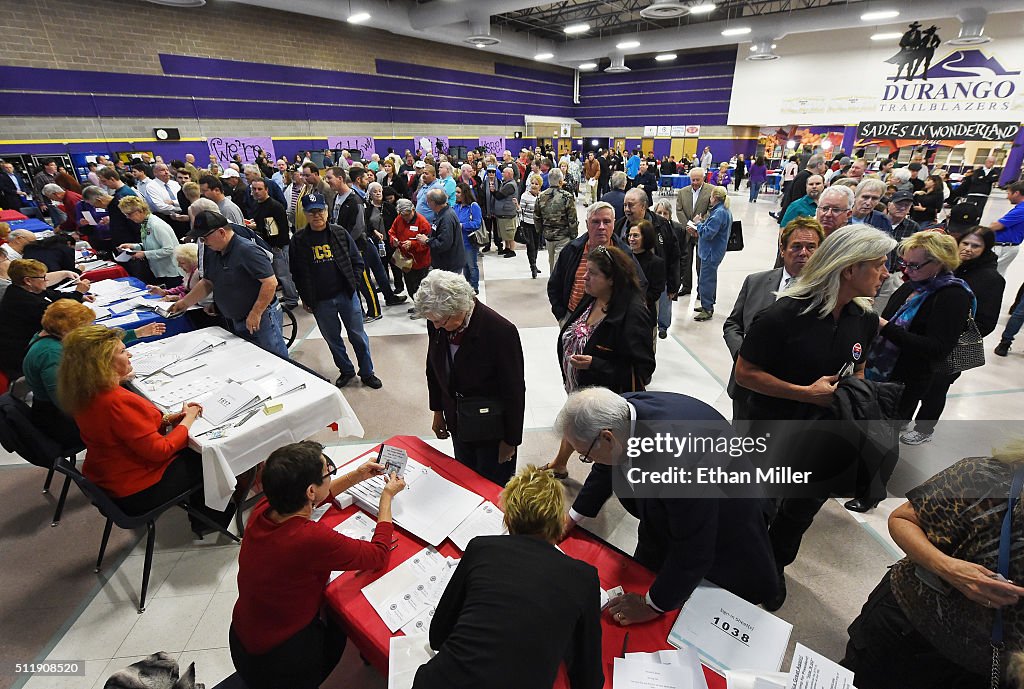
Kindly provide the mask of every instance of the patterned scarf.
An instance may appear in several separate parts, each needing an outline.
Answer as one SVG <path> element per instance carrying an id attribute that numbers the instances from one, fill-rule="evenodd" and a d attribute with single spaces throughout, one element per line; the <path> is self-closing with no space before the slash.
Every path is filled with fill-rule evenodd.
<path id="1" fill-rule="evenodd" d="M 954 276 L 952 272 L 945 271 L 926 281 L 912 283 L 916 288 L 889 321 L 889 325 L 907 330 L 921 306 L 934 292 L 951 285 L 958 285 L 968 292 L 972 299 L 972 315 L 976 308 L 976 300 L 970 287 L 962 280 Z M 901 353 L 900 347 L 880 333 L 872 343 L 868 353 L 868 362 L 865 372 L 865 379 L 880 382 L 889 381 L 897 361 Z M 942 317 L 936 314 L 932 317 Z"/>

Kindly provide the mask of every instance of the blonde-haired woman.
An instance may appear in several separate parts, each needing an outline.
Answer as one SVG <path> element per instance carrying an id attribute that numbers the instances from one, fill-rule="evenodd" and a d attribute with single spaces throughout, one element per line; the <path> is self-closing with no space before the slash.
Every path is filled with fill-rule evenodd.
<path id="1" fill-rule="evenodd" d="M 698 277 L 698 299 L 700 303 L 694 320 L 700 322 L 709 321 L 713 316 L 717 293 L 717 274 L 718 268 L 725 255 L 732 224 L 732 215 L 729 209 L 728 189 L 724 186 L 714 186 L 712 191 L 707 218 L 695 216 L 694 221 L 698 223 L 696 227 L 688 226 L 687 231 L 697 239 L 697 253 L 700 260 L 700 269 Z"/>
<path id="2" fill-rule="evenodd" d="M 76 328 L 91 324 L 95 317 L 95 312 L 83 304 L 73 300 L 62 299 L 52 303 L 46 309 L 41 320 L 42 328 L 30 341 L 22 367 L 26 382 L 33 394 L 32 419 L 36 426 L 44 431 L 64 447 L 78 446 L 81 442 L 75 422 L 57 405 L 57 374 L 63 351 L 62 339 Z M 124 342 L 165 333 L 165 323 L 152 323 L 134 330 L 123 331 Z"/>
<path id="3" fill-rule="evenodd" d="M 173 287 L 181 284 L 182 278 L 174 264 L 174 249 L 179 243 L 173 229 L 162 219 L 152 214 L 146 202 L 137 196 L 126 196 L 119 201 L 118 207 L 128 219 L 140 225 L 141 242 L 120 244 L 118 248 L 125 252 L 131 252 L 133 260 L 148 261 L 148 271 L 142 271 L 137 277 L 148 278 L 147 272 L 156 278 L 155 282 L 161 282 L 166 286 Z"/>
<path id="4" fill-rule="evenodd" d="M 600 598 L 597 571 L 590 565 L 567 556 L 554 547 L 561 537 L 565 516 L 563 487 L 549 472 L 528 465 L 510 480 L 500 496 L 509 535 L 476 537 L 470 542 L 439 603 L 430 626 L 429 642 L 438 653 L 417 671 L 413 689 L 442 689 L 485 686 L 495 689 L 553 686 L 561 662 L 565 661 L 571 689 L 598 689 L 604 685 L 601 655 Z"/>
<path id="5" fill-rule="evenodd" d="M 80 430 L 87 454 L 81 470 L 87 478 L 101 488 L 128 514 L 142 514 L 164 503 L 202 481 L 201 457 L 187 447 L 189 430 L 202 411 L 201 405 L 189 402 L 178 413 L 164 414 L 148 400 L 122 386 L 133 376 L 130 351 L 124 346 L 122 329 L 91 325 L 72 330 L 63 340 L 63 356 L 58 370 L 57 389 L 60 406 L 73 417 Z M 224 513 L 205 507 L 201 490 L 190 498 L 191 506 L 223 526 L 227 526 L 234 511 L 233 503 Z M 199 537 L 210 531 L 207 525 L 190 514 L 193 532 Z"/>
<path id="6" fill-rule="evenodd" d="M 889 533 L 906 555 L 885 574 L 848 630 L 850 638 L 842 664 L 855 673 L 854 682 L 861 687 L 896 687 L 912 689 L 988 687 L 994 676 L 998 686 L 1020 686 L 1019 668 L 1009 668 L 1007 660 L 1024 649 L 1024 588 L 1015 584 L 1024 573 L 1024 508 L 1019 500 L 1024 476 L 1024 441 L 1018 438 L 986 456 L 964 458 L 907 493 L 908 501 L 894 511 L 888 519 Z M 1001 616 L 1002 654 L 993 653 L 992 636 L 997 615 Z M 1006 569 L 999 570 L 1002 535 L 1005 524 L 1011 525 L 1006 538 Z"/>
<path id="7" fill-rule="evenodd" d="M 523 236 L 527 239 L 527 254 L 532 278 L 535 280 L 540 271 L 535 263 L 542 239 L 536 229 L 534 211 L 536 202 L 543 185 L 543 179 L 540 174 L 532 173 L 527 177 L 526 189 L 520 199 L 520 207 Z"/>

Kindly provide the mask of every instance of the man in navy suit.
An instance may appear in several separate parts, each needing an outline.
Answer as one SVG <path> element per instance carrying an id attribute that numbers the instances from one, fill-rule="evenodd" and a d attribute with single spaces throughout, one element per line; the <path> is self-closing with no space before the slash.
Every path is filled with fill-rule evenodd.
<path id="1" fill-rule="evenodd" d="M 780 255 L 784 266 L 771 270 L 750 274 L 745 278 L 731 314 L 723 325 L 723 335 L 734 363 L 746 333 L 757 316 L 776 301 L 776 294 L 797 278 L 810 257 L 824 239 L 824 230 L 818 221 L 812 217 L 800 216 L 790 221 L 784 228 L 780 237 Z M 734 368 L 730 376 L 727 390 L 733 401 L 733 419 L 747 419 L 745 412 L 750 392 L 736 385 Z"/>
<path id="2" fill-rule="evenodd" d="M 674 436 L 726 427 L 728 423 L 713 407 L 691 397 L 667 392 L 644 392 L 617 394 L 605 388 L 591 387 L 572 394 L 557 417 L 555 428 L 585 462 L 594 462 L 591 472 L 568 514 L 567 527 L 571 527 L 584 517 L 595 517 L 614 491 L 627 511 L 640 520 L 635 560 L 658 574 L 647 593 L 629 592 L 615 600 L 610 607 L 612 617 L 621 625 L 641 623 L 682 606 L 702 580 L 707 580 L 757 605 L 768 598 L 777 590 L 777 576 L 766 525 L 766 500 L 757 498 L 713 496 L 709 487 L 705 497 L 686 497 L 674 490 L 632 490 L 627 478 L 635 473 L 645 458 L 632 459 L 627 452 L 631 438 L 640 438 L 649 424 L 670 424 Z"/>

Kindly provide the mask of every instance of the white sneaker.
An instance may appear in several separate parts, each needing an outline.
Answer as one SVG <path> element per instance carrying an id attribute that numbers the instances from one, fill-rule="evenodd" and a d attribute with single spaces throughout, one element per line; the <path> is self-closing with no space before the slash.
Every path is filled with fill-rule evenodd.
<path id="1" fill-rule="evenodd" d="M 900 441 L 904 444 L 913 446 L 916 445 L 931 441 L 933 435 L 921 433 L 917 431 L 912 431 L 901 434 Z"/>

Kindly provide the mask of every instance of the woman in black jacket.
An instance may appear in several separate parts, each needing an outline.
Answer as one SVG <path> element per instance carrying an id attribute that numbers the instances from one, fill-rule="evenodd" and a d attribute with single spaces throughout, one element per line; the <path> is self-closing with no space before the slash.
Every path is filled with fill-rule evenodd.
<path id="1" fill-rule="evenodd" d="M 938 212 L 943 208 L 943 181 L 938 175 L 930 175 L 924 181 L 924 190 L 915 192 L 914 203 L 910 212 L 911 219 L 917 222 L 922 226 L 936 222 Z"/>
<path id="2" fill-rule="evenodd" d="M 977 305 L 974 320 L 983 338 L 996 328 L 1006 280 L 997 271 L 997 257 L 992 249 L 995 241 L 994 233 L 990 228 L 978 225 L 972 228 L 960 239 L 959 248 L 960 265 L 954 272 L 955 276 L 963 280 L 971 289 L 977 301 Z M 930 440 L 937 422 L 943 412 L 949 388 L 960 376 L 960 372 L 952 374 L 936 374 L 921 400 L 921 405 L 916 417 L 915 430 L 901 435 L 901 442 L 910 445 L 916 445 Z"/>
<path id="3" fill-rule="evenodd" d="M 573 312 L 567 317 L 559 334 L 556 350 L 567 394 L 588 386 L 605 387 L 617 393 L 642 391 L 650 381 L 656 366 L 652 333 L 656 321 L 648 309 L 633 260 L 620 248 L 600 246 L 588 253 L 584 284 L 585 294 Z M 567 478 L 566 467 L 573 448 L 563 440 L 555 459 L 543 468 L 550 469 L 557 478 Z"/>
<path id="4" fill-rule="evenodd" d="M 653 253 L 656 246 L 656 234 L 651 222 L 644 220 L 628 229 L 628 243 L 647 280 L 647 288 L 645 296 L 649 314 L 654 321 L 657 316 L 658 302 L 666 283 L 666 267 L 665 260 Z"/>

